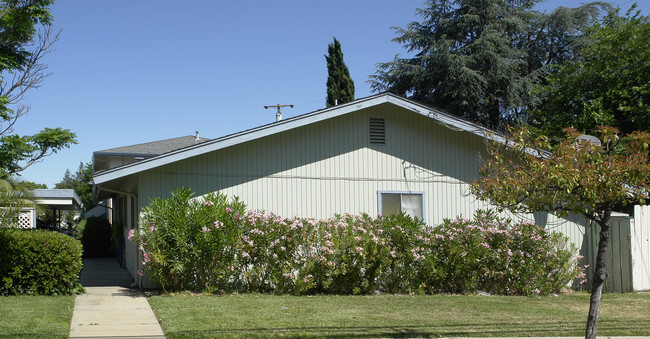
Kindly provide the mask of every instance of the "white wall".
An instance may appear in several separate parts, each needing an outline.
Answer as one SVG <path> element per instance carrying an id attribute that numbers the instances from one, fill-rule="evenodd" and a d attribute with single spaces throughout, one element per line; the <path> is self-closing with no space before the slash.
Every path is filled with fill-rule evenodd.
<path id="1" fill-rule="evenodd" d="M 633 286 L 634 290 L 639 291 L 645 291 L 650 290 L 650 206 L 640 206 L 636 205 L 634 209 L 634 219 L 631 225 L 631 236 L 632 272 Z"/>

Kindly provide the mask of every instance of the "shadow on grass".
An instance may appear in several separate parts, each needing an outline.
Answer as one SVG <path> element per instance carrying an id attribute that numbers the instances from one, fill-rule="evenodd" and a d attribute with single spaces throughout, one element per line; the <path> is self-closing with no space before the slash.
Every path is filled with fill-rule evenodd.
<path id="1" fill-rule="evenodd" d="M 420 326 L 408 326 L 400 327 L 390 326 L 382 327 L 350 326 L 344 327 L 328 326 L 273 328 L 247 328 L 212 330 L 166 331 L 167 338 L 232 338 L 236 337 L 249 338 L 283 337 L 288 338 L 310 338 L 314 337 L 329 338 L 376 338 L 381 337 L 386 338 L 471 337 L 511 337 L 524 336 L 531 337 L 554 336 L 583 336 L 585 323 L 576 322 L 523 324 L 516 324 L 504 322 L 500 324 L 468 324 L 446 325 L 434 327 L 424 325 Z M 644 324 L 624 324 L 617 322 L 608 325 L 607 322 L 601 322 L 601 336 L 606 332 L 619 331 L 644 333 L 648 330 Z M 493 329 L 500 326 L 504 329 Z"/>

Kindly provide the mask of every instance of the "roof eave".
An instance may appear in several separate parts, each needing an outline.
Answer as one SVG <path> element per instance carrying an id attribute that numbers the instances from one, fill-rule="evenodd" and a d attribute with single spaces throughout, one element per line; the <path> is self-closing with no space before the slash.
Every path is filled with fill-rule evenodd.
<path id="1" fill-rule="evenodd" d="M 439 123 L 451 129 L 469 132 L 481 137 L 500 142 L 505 142 L 505 136 L 481 126 L 463 120 L 427 106 L 390 93 L 382 93 L 376 95 L 294 117 L 222 137 L 150 158 L 111 169 L 103 171 L 94 175 L 95 184 L 101 184 L 130 175 L 210 152 L 271 135 L 324 120 L 344 115 L 352 112 L 386 103 L 390 103 L 434 119 Z"/>

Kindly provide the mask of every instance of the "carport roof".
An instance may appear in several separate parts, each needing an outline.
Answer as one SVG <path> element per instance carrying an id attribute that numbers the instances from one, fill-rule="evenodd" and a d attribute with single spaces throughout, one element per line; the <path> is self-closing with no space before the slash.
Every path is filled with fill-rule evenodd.
<path id="1" fill-rule="evenodd" d="M 35 204 L 45 206 L 51 209 L 62 210 L 79 210 L 81 207 L 80 199 L 73 189 L 35 189 L 31 191 L 35 197 Z"/>

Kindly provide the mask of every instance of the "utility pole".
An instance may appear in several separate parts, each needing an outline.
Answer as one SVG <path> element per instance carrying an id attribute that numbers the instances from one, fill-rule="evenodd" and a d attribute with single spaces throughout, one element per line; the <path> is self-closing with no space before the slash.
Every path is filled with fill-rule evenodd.
<path id="1" fill-rule="evenodd" d="M 282 118 L 281 111 L 281 107 L 288 107 L 292 108 L 295 106 L 293 105 L 284 105 L 276 104 L 278 105 L 264 106 L 265 109 L 272 108 L 277 108 L 276 118 L 276 122 L 281 120 Z"/>

